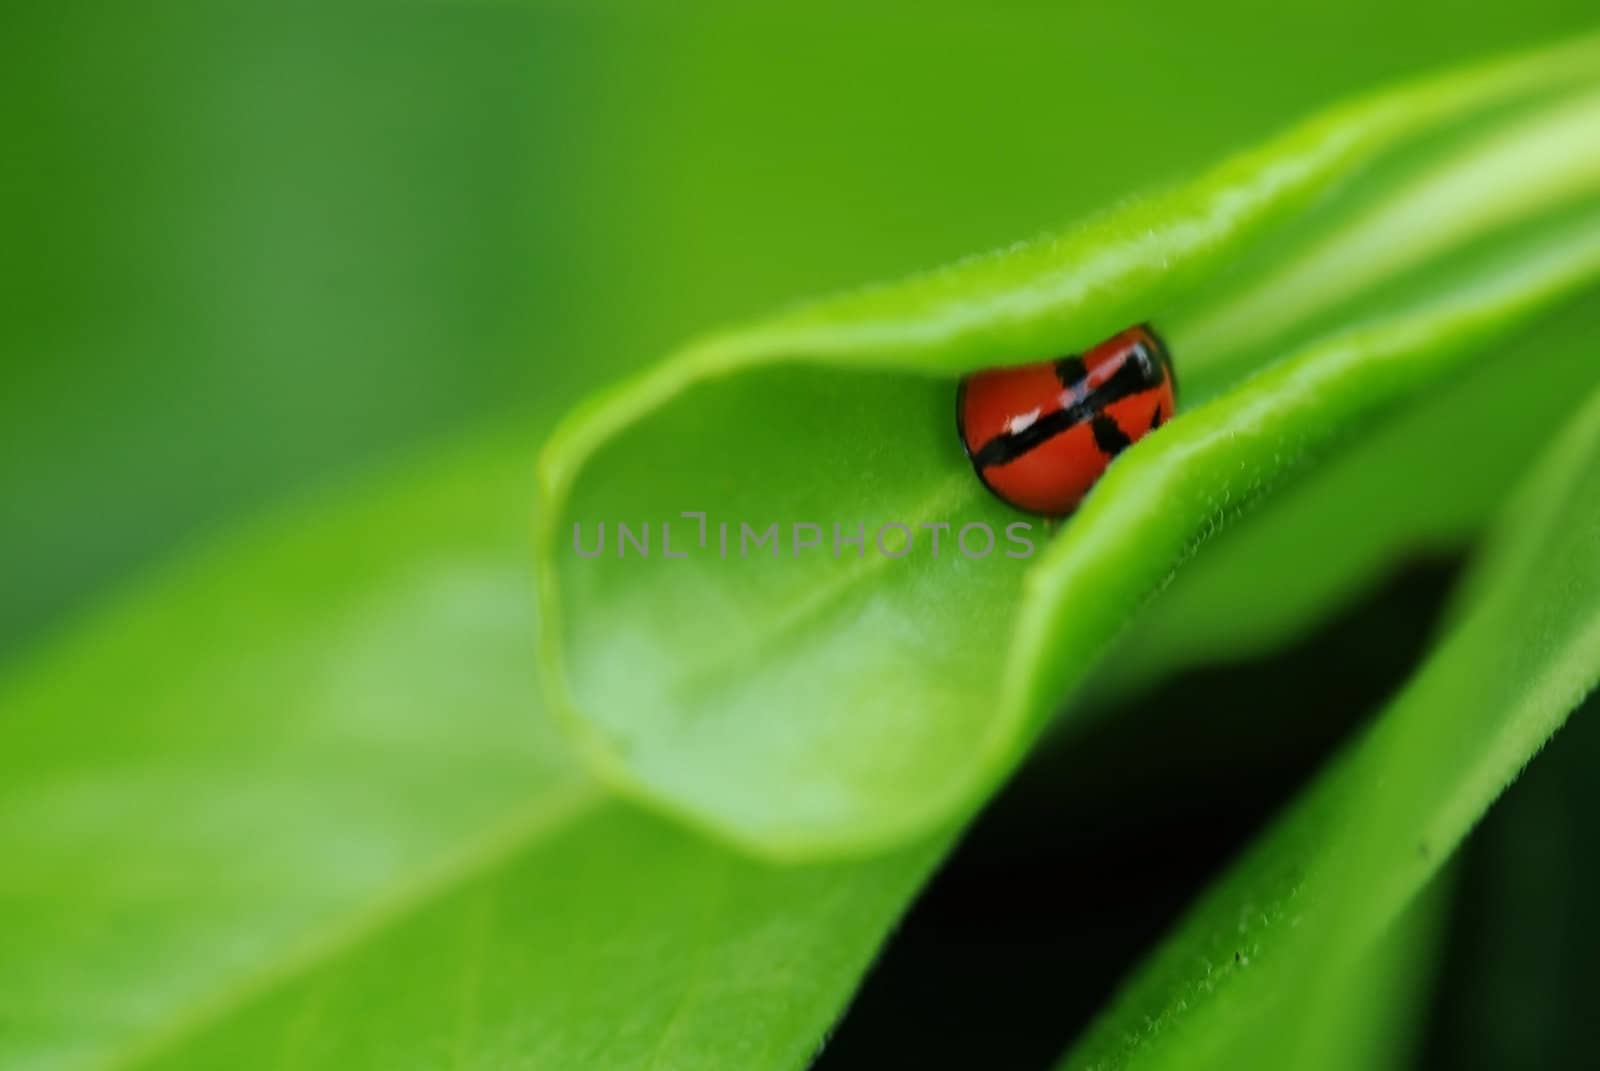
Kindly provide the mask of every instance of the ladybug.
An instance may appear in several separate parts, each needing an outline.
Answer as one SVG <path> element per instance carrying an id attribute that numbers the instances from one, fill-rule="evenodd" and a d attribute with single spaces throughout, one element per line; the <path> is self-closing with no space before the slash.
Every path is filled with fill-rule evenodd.
<path id="1" fill-rule="evenodd" d="M 1072 512 L 1117 454 L 1172 417 L 1176 402 L 1176 383 L 1167 349 L 1150 325 L 1132 327 L 1082 353 L 1047 362 L 981 371 L 963 379 L 957 398 L 957 428 L 980 482 L 1008 504 L 1036 514 L 1057 516 Z"/>

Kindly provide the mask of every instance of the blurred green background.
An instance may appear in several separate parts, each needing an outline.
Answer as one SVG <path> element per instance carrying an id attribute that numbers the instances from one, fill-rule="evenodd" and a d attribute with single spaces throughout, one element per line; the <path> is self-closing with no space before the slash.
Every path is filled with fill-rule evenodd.
<path id="1" fill-rule="evenodd" d="M 541 427 L 586 390 L 653 359 L 691 333 L 805 295 L 903 272 L 1048 229 L 1135 190 L 1175 178 L 1340 96 L 1375 83 L 1600 22 L 1592 3 L 1536 0 L 1493 8 L 1466 2 L 1003 4 L 867 9 L 844 3 L 696 7 L 554 3 L 172 4 L 7 4 L 0 22 L 0 538 L 0 671 L 104 596 L 160 562 L 308 493 L 336 494 L 371 469 L 399 466 L 475 426 L 510 421 Z M 1593 884 L 1565 862 L 1589 816 L 1574 805 L 1594 743 L 1577 736 L 1498 813 L 1465 869 L 1471 934 L 1447 962 L 1458 1029 L 1434 1044 L 1457 1067 L 1496 1051 L 1472 1040 L 1482 1002 L 1515 1001 L 1543 1010 L 1550 1038 L 1578 1018 L 1539 987 L 1579 972 L 1583 945 L 1522 927 L 1548 895 L 1563 897 L 1550 919 Z M 1510 857 L 1525 858 L 1526 887 L 1490 896 Z"/>

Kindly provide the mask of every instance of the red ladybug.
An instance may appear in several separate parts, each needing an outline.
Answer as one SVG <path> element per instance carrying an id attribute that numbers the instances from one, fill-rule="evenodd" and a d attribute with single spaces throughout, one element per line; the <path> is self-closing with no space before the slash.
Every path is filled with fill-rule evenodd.
<path id="1" fill-rule="evenodd" d="M 961 384 L 957 404 L 958 431 L 980 481 L 1001 499 L 1018 508 L 1043 515 L 1063 515 L 1074 509 L 1117 454 L 1173 416 L 1175 405 L 1175 380 L 1166 347 L 1148 324 L 1128 329 L 1081 354 L 1031 365 L 986 370 L 967 377 Z"/>

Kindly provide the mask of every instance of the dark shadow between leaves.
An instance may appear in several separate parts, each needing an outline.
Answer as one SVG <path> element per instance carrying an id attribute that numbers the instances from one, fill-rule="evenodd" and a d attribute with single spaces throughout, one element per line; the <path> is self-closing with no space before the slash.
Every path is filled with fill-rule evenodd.
<path id="1" fill-rule="evenodd" d="M 1305 640 L 1271 657 L 1181 673 L 1093 723 L 1064 746 L 1042 748 L 983 814 L 904 920 L 814 1067 L 823 1071 L 886 1066 L 1047 1069 L 1196 895 L 1359 725 L 1404 681 L 1426 648 L 1460 565 L 1452 560 L 1419 561 L 1398 572 L 1385 588 Z"/>

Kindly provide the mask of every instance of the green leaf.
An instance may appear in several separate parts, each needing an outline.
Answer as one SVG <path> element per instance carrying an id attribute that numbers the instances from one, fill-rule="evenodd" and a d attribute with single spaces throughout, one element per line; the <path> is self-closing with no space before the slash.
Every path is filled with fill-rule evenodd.
<path id="1" fill-rule="evenodd" d="M 554 697 L 596 767 L 618 788 L 767 853 L 794 858 L 875 847 L 962 816 L 1004 773 L 1137 609 L 1197 547 L 1301 463 L 1382 414 L 1456 376 L 1469 358 L 1585 284 L 1600 266 L 1600 228 L 1586 200 L 1600 179 L 1561 139 L 1598 121 L 1593 38 L 1552 51 L 1488 65 L 1362 99 L 1218 168 L 1187 188 L 1127 205 L 1064 235 L 959 264 L 938 273 L 801 309 L 697 345 L 583 407 L 559 430 L 542 458 L 541 589 L 550 623 L 542 658 Z M 1349 305 L 1349 287 L 1306 293 L 1301 265 L 1325 261 L 1339 232 L 1362 236 L 1444 188 L 1462 208 L 1444 221 L 1413 221 L 1435 261 L 1378 258 L 1359 282 L 1367 303 L 1354 328 L 1310 342 L 1247 381 L 1282 351 L 1260 340 L 1209 330 L 1196 354 L 1170 332 L 1184 389 L 1208 401 L 1125 454 L 1056 541 L 1034 560 L 966 560 L 950 543 L 964 525 L 1020 522 L 977 488 L 950 430 L 953 384 L 940 373 L 1060 353 L 1189 301 L 1248 308 L 1266 293 L 1294 294 L 1302 321 Z M 1509 214 L 1496 199 L 1501 156 L 1515 146 L 1561 174 Z M 1341 209 L 1295 215 L 1310 198 L 1402 141 L 1409 150 Z M 943 556 L 872 547 L 872 533 L 882 525 L 947 525 Z M 1266 250 L 1278 273 L 1242 273 L 1229 293 L 1209 278 L 1254 249 Z M 617 525 L 654 531 L 656 558 L 624 553 Z M 772 524 L 784 542 L 777 561 L 751 540 Z M 604 524 L 613 536 L 601 559 L 583 556 Z M 816 534 L 824 547 L 806 553 L 795 543 Z M 662 561 L 666 540 L 689 560 Z M 843 541 L 867 532 L 861 552 Z M 1262 238 L 1278 222 L 1285 238 Z"/>
<path id="2" fill-rule="evenodd" d="M 35 659 L 0 694 L 0 1067 L 289 1066 L 350 1068 L 462 1062 L 501 1067 L 512 1054 L 551 1067 L 802 1067 L 942 845 L 924 844 L 866 862 L 784 870 L 749 860 L 616 801 L 583 774 L 540 708 L 531 658 L 536 636 L 524 510 L 532 448 L 526 435 L 491 437 L 384 490 L 267 525 L 171 576 L 153 579 Z M 186 666 L 157 673 L 175 649 L 188 652 Z"/>
<path id="3" fill-rule="evenodd" d="M 1362 985 L 1338 993 L 1338 1002 L 1330 1007 L 1328 1016 L 1339 1032 L 1333 1042 L 1319 1051 L 1304 1053 L 1295 1071 L 1344 1071 L 1351 1068 L 1373 1071 L 1410 1069 L 1417 1065 L 1416 1054 L 1438 958 L 1440 932 L 1448 914 L 1451 883 L 1443 877 L 1428 888 L 1394 923 L 1383 940 L 1361 959 Z"/>
<path id="4" fill-rule="evenodd" d="M 1149 962 L 1063 1065 L 1071 1068 L 1240 1066 L 1297 1067 L 1337 1047 L 1348 1003 L 1362 998 L 1364 957 L 1507 785 L 1600 679 L 1600 392 L 1596 394 L 1513 499 L 1450 627 L 1433 654 L 1367 734 L 1332 766 L 1216 886 Z"/>
<path id="5" fill-rule="evenodd" d="M 1562 426 L 1594 381 L 1593 338 L 1600 325 L 1600 304 L 1590 298 L 1497 347 L 1494 356 L 1433 390 L 1426 404 L 1407 407 L 1361 435 L 1222 533 L 1155 598 L 1096 676 L 1100 691 L 1123 695 L 1177 669 L 1214 661 L 1254 656 L 1293 641 L 1410 560 L 1456 554 L 1466 548 L 1548 442 L 1550 428 Z"/>

